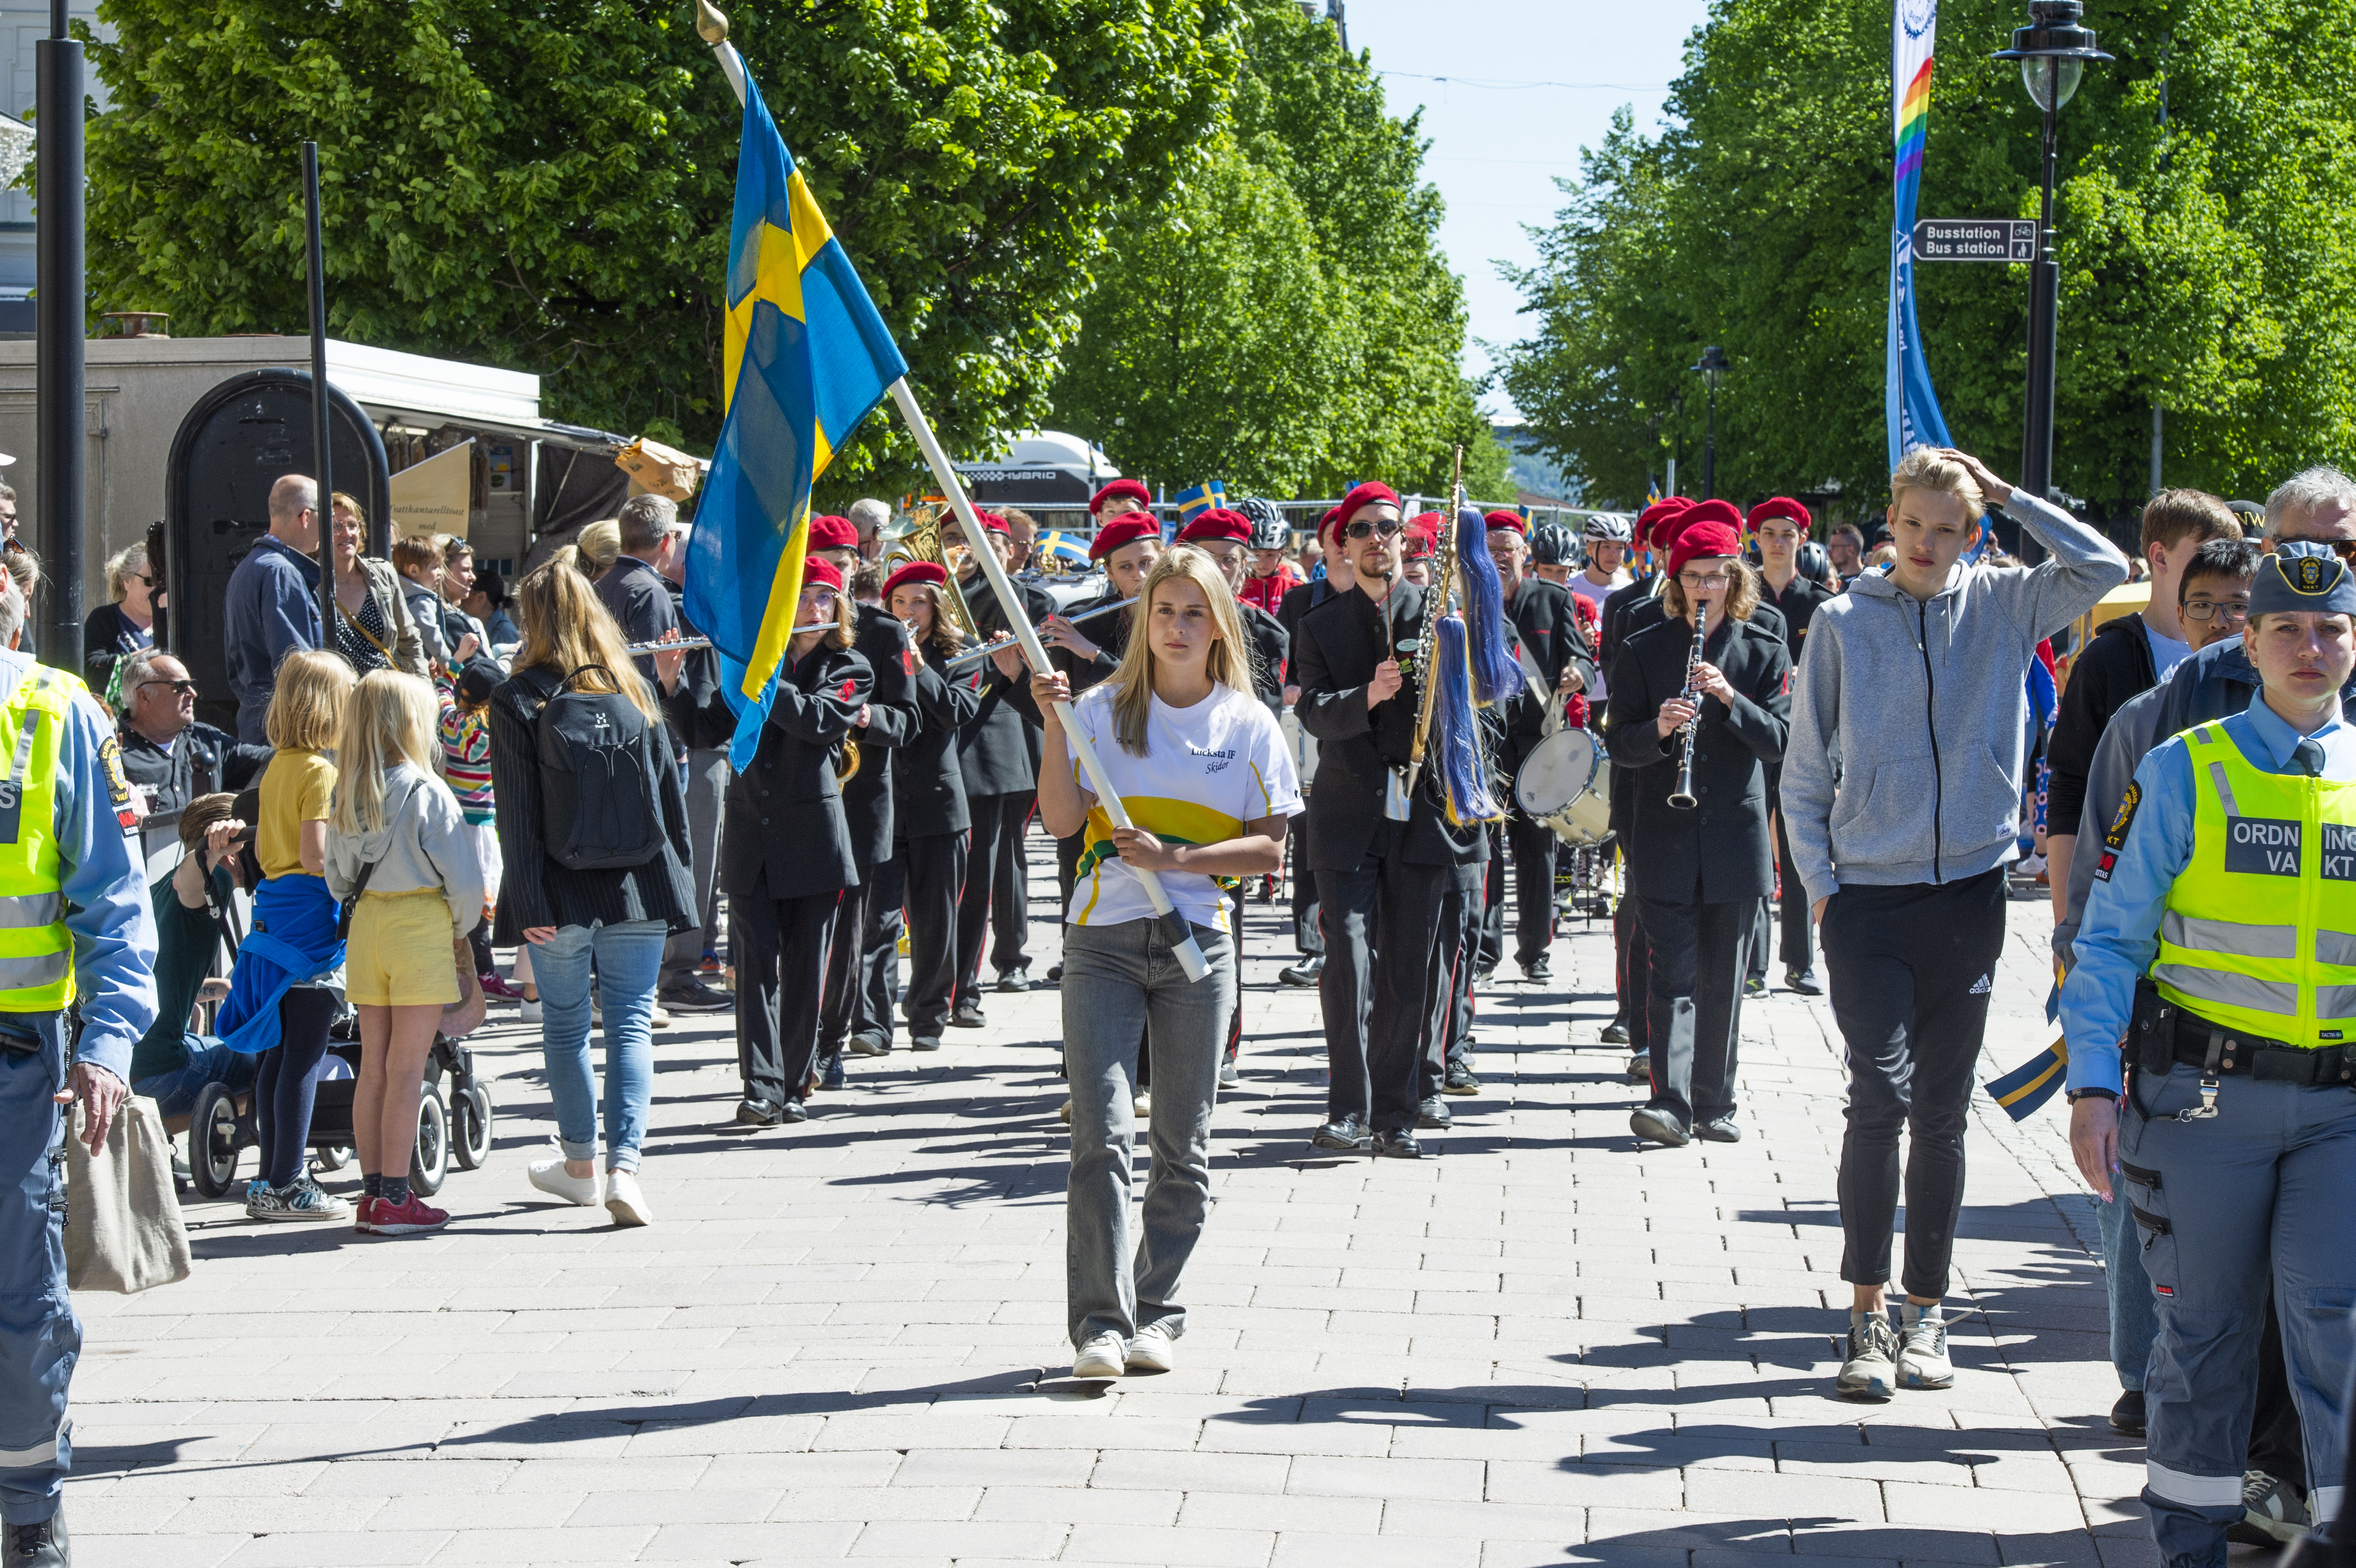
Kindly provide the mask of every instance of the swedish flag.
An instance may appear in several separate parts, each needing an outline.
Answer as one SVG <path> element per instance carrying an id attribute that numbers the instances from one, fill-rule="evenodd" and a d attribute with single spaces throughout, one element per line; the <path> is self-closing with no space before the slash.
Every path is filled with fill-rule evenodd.
<path id="1" fill-rule="evenodd" d="M 1985 1085 L 1986 1090 L 2013 1121 L 2024 1121 L 2062 1089 L 2066 1079 L 2068 1057 L 2065 1040 L 2058 1036 L 2052 1043 L 2020 1066 Z"/>
<path id="2" fill-rule="evenodd" d="M 1182 492 L 1175 498 L 1182 524 L 1191 523 L 1204 512 L 1216 507 L 1224 507 L 1226 500 L 1223 482 L 1213 480 L 1191 489 Z"/>
<path id="3" fill-rule="evenodd" d="M 802 178 L 755 86 L 747 81 L 727 274 L 723 379 L 726 415 L 692 533 L 687 579 L 687 616 L 742 672 L 743 695 L 759 697 L 788 647 L 801 586 L 811 488 L 839 447 L 907 369 L 905 360 Z"/>

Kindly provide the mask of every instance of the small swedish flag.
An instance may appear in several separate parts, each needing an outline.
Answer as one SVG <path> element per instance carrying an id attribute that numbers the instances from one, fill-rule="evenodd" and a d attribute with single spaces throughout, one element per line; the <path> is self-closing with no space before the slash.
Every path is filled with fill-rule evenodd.
<path id="1" fill-rule="evenodd" d="M 2065 1039 L 2059 1036 L 2049 1046 L 2020 1066 L 1985 1085 L 1985 1089 L 2014 1122 L 2024 1121 L 2061 1090 L 2065 1082 L 2068 1056 Z"/>
<path id="2" fill-rule="evenodd" d="M 1223 482 L 1212 479 L 1205 484 L 1181 493 L 1175 498 L 1182 523 L 1191 523 L 1205 511 L 1226 504 Z"/>

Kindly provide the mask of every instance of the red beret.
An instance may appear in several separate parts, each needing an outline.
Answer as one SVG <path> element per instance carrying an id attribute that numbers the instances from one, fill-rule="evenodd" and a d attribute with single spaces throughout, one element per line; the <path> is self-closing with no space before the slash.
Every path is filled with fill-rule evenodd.
<path id="1" fill-rule="evenodd" d="M 1101 561 L 1119 549 L 1142 539 L 1162 537 L 1160 522 L 1148 512 L 1125 515 L 1100 528 L 1088 548 L 1091 562 Z"/>
<path id="2" fill-rule="evenodd" d="M 819 557 L 812 556 L 806 559 L 803 578 L 803 587 L 820 585 L 841 592 L 844 585 L 841 574 L 833 564 Z"/>
<path id="3" fill-rule="evenodd" d="M 808 530 L 807 547 L 811 552 L 836 549 L 857 549 L 859 542 L 855 526 L 845 517 L 831 515 L 820 515 L 810 518 Z"/>
<path id="4" fill-rule="evenodd" d="M 1106 501 L 1125 499 L 1132 500 L 1141 507 L 1150 507 L 1153 499 L 1146 486 L 1134 478 L 1122 478 L 1111 481 L 1096 493 L 1089 502 L 1088 510 L 1092 515 L 1099 512 Z"/>
<path id="5" fill-rule="evenodd" d="M 1665 548 L 1665 542 L 1655 541 L 1655 532 L 1663 522 L 1680 514 L 1694 505 L 1689 499 L 1679 496 L 1672 496 L 1649 505 L 1639 514 L 1633 532 L 1633 542 L 1640 548 Z"/>
<path id="6" fill-rule="evenodd" d="M 1254 527 L 1249 520 L 1239 513 L 1226 508 L 1212 508 L 1201 513 L 1177 535 L 1178 542 L 1194 542 L 1212 540 L 1249 541 Z"/>
<path id="7" fill-rule="evenodd" d="M 1405 543 L 1404 559 L 1430 558 L 1436 550 L 1439 528 L 1444 517 L 1437 510 L 1421 513 L 1408 521 L 1404 532 Z"/>
<path id="8" fill-rule="evenodd" d="M 1360 509 L 1371 503 L 1385 502 L 1398 508 L 1400 504 L 1398 494 L 1388 486 L 1378 481 L 1365 481 L 1356 486 L 1344 498 L 1338 510 L 1337 524 L 1345 525 Z"/>
<path id="9" fill-rule="evenodd" d="M 1486 512 L 1483 520 L 1487 530 L 1508 529 L 1527 537 L 1527 521 L 1517 513 L 1501 509 Z"/>
<path id="10" fill-rule="evenodd" d="M 1317 537 L 1321 544 L 1324 542 L 1329 532 L 1341 516 L 1341 510 L 1338 506 L 1330 510 L 1321 518 L 1317 531 Z"/>
<path id="11" fill-rule="evenodd" d="M 975 516 L 986 531 L 1011 534 L 1010 525 L 1004 517 L 995 512 L 985 510 L 977 510 Z"/>
<path id="12" fill-rule="evenodd" d="M 1713 499 L 1691 504 L 1679 518 L 1678 528 L 1684 530 L 1702 522 L 1719 522 L 1734 531 L 1738 539 L 1744 525 L 1743 513 L 1730 501 Z"/>
<path id="13" fill-rule="evenodd" d="M 909 563 L 890 575 L 884 585 L 883 596 L 887 604 L 892 595 L 903 586 L 927 584 L 937 585 L 945 585 L 948 579 L 946 571 L 942 565 L 931 562 L 917 561 Z"/>
<path id="14" fill-rule="evenodd" d="M 1751 509 L 1747 519 L 1748 529 L 1755 532 L 1766 520 L 1785 519 L 1796 521 L 1804 534 L 1812 527 L 1812 517 L 1807 508 L 1795 499 L 1779 496 L 1769 499 Z"/>
<path id="15" fill-rule="evenodd" d="M 1686 525 L 1676 539 L 1670 559 L 1669 572 L 1672 577 L 1677 575 L 1686 564 L 1696 559 L 1735 556 L 1740 550 L 1740 536 L 1736 527 L 1714 517 L 1697 520 Z M 1724 507 L 1730 511 L 1734 510 L 1728 502 L 1704 503 Z M 1692 512 L 1698 513 L 1703 509 L 1696 506 Z"/>

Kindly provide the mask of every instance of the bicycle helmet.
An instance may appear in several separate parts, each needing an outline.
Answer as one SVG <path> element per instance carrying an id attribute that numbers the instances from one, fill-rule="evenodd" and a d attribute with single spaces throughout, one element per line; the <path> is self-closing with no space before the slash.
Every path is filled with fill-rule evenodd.
<path id="1" fill-rule="evenodd" d="M 1536 564 L 1552 566 L 1574 564 L 1578 559 L 1578 547 L 1569 530 L 1559 522 L 1550 522 L 1533 529 L 1530 533 L 1531 557 Z"/>
<path id="2" fill-rule="evenodd" d="M 1587 519 L 1583 532 L 1586 538 L 1623 544 L 1631 542 L 1631 526 L 1628 519 L 1621 515 L 1606 513 L 1594 513 Z"/>
<path id="3" fill-rule="evenodd" d="M 1238 501 L 1235 509 L 1251 522 L 1252 528 L 1248 547 L 1253 550 L 1283 549 L 1290 545 L 1290 532 L 1279 509 L 1269 500 L 1255 497 L 1247 497 Z"/>
<path id="4" fill-rule="evenodd" d="M 1813 541 L 1805 541 L 1798 547 L 1794 567 L 1799 576 L 1813 582 L 1822 582 L 1831 572 L 1830 557 L 1823 544 Z"/>

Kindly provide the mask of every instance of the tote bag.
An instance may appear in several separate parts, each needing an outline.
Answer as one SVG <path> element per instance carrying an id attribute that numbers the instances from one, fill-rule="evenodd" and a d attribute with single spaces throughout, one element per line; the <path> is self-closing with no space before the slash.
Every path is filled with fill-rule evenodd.
<path id="1" fill-rule="evenodd" d="M 68 1148 L 69 1200 L 65 1239 L 69 1283 L 71 1289 L 134 1294 L 186 1279 L 192 1273 L 192 1255 L 173 1182 L 170 1140 L 152 1102 L 135 1095 L 125 1098 L 99 1152 L 93 1155 L 81 1135 L 70 1135 Z M 70 1122 L 69 1134 L 77 1134 L 86 1120 L 78 1105 Z"/>

